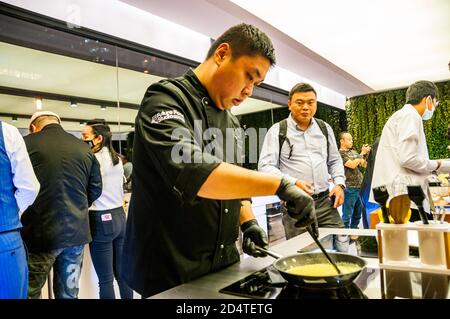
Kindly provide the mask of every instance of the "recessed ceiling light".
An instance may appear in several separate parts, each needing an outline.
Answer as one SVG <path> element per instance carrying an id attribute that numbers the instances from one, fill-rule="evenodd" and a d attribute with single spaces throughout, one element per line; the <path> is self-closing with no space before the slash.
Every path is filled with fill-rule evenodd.
<path id="1" fill-rule="evenodd" d="M 12 122 L 17 122 L 17 120 L 18 120 L 16 116 L 13 116 L 12 118 Z"/>
<path id="2" fill-rule="evenodd" d="M 70 101 L 70 107 L 75 108 L 78 106 L 77 102 L 73 101 Z"/>
<path id="3" fill-rule="evenodd" d="M 148 70 L 144 70 L 144 73 L 148 74 L 150 72 Z"/>
<path id="4" fill-rule="evenodd" d="M 35 105 L 36 103 L 36 109 L 38 110 L 42 110 L 43 102 L 42 103 L 42 98 L 36 98 Z"/>
<path id="5" fill-rule="evenodd" d="M 105 111 L 106 110 L 106 106 L 102 105 L 101 107 L 100 105 L 101 111 Z"/>

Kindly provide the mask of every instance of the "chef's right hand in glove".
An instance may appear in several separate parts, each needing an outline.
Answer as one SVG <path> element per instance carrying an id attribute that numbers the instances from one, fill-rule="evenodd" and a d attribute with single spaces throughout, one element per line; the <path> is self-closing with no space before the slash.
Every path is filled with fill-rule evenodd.
<path id="1" fill-rule="evenodd" d="M 276 193 L 280 199 L 286 202 L 286 206 L 289 216 L 297 220 L 295 226 L 304 228 L 309 226 L 315 222 L 315 213 L 314 202 L 313 198 L 294 184 L 283 177 L 281 181 L 280 185 Z"/>

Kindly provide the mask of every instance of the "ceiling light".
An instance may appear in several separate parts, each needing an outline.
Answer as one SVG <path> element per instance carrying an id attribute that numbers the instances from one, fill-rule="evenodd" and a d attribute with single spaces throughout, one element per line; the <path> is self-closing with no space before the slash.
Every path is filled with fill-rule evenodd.
<path id="1" fill-rule="evenodd" d="M 18 120 L 16 116 L 13 116 L 12 118 L 12 122 L 17 122 L 17 120 Z"/>
<path id="2" fill-rule="evenodd" d="M 101 110 L 101 111 L 105 111 L 106 110 L 106 106 L 102 106 L 104 105 L 100 106 Z"/>
<path id="3" fill-rule="evenodd" d="M 36 98 L 35 105 L 36 103 L 36 109 L 38 110 L 42 110 L 42 104 L 43 106 L 42 98 Z"/>
<path id="4" fill-rule="evenodd" d="M 80 126 L 84 126 L 85 124 L 85 122 L 79 122 L 80 124 Z"/>
<path id="5" fill-rule="evenodd" d="M 79 105 L 76 104 L 78 103 L 74 101 L 70 101 L 70 107 L 75 108 Z"/>
<path id="6" fill-rule="evenodd" d="M 148 70 L 144 70 L 144 73 L 148 74 L 150 72 Z"/>

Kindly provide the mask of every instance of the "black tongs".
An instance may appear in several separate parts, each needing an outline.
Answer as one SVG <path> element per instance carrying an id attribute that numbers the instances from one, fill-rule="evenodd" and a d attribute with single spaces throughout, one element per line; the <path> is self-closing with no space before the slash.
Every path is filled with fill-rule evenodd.
<path id="1" fill-rule="evenodd" d="M 331 258 L 322 245 L 316 236 L 310 224 L 306 229 L 317 245 L 328 260 L 336 270 L 339 273 L 337 274 L 341 274 L 341 272 L 337 265 Z"/>
<path id="2" fill-rule="evenodd" d="M 381 206 L 383 218 L 385 223 L 390 223 L 388 210 L 386 206 L 387 201 L 389 197 L 389 194 L 385 185 L 377 187 L 376 187 L 372 189 L 374 196 L 374 200 Z"/>

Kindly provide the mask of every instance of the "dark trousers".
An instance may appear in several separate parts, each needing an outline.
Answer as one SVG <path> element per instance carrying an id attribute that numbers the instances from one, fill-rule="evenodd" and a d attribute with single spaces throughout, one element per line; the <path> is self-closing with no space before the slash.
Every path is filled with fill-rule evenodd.
<path id="1" fill-rule="evenodd" d="M 332 207 L 328 192 L 323 192 L 319 197 L 314 198 L 316 217 L 315 227 L 332 228 L 344 228 L 344 225 L 337 209 Z M 286 239 L 289 239 L 305 232 L 306 230 L 295 226 L 296 219 L 290 217 L 284 205 L 281 206 L 281 211 L 283 215 L 282 219 L 283 225 L 285 229 Z M 349 240 L 347 235 L 334 235 L 332 242 L 326 243 L 322 242 L 325 248 L 330 249 L 334 249 L 341 252 L 345 252 L 348 251 Z"/>
<path id="2" fill-rule="evenodd" d="M 90 220 L 91 230 L 93 241 L 89 244 L 92 261 L 99 280 L 100 299 L 115 299 L 115 295 L 113 283 L 115 278 L 117 281 L 122 299 L 133 299 L 133 292 L 125 283 L 122 279 L 120 269 L 126 222 L 125 214 L 123 208 L 120 207 L 115 209 L 103 211 L 90 211 Z"/>
<path id="3" fill-rule="evenodd" d="M 83 257 L 84 245 L 78 245 L 69 247 L 52 250 L 47 252 L 29 253 L 28 265 L 29 269 L 29 275 L 28 298 L 33 299 L 41 298 L 41 291 L 53 266 L 53 291 L 56 299 L 74 299 L 78 298 L 79 286 Z"/>

